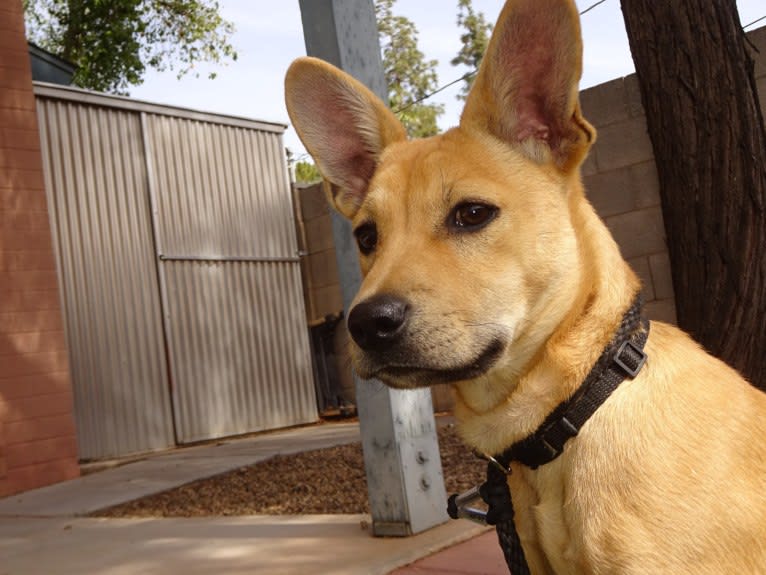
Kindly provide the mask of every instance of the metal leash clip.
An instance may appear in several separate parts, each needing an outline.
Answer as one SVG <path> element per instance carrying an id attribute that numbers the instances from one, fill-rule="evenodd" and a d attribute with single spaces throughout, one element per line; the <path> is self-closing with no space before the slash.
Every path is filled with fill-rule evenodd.
<path id="1" fill-rule="evenodd" d="M 474 507 L 470 507 L 470 504 L 478 500 L 482 500 L 479 486 L 476 486 L 461 494 L 453 494 L 449 497 L 447 510 L 449 516 L 453 519 L 467 519 L 484 526 L 488 525 L 486 519 L 487 511 Z"/>
<path id="2" fill-rule="evenodd" d="M 473 455 L 478 458 L 488 462 L 499 470 L 506 475 L 511 475 L 511 470 L 502 465 L 494 456 L 488 455 L 477 450 L 473 450 Z"/>

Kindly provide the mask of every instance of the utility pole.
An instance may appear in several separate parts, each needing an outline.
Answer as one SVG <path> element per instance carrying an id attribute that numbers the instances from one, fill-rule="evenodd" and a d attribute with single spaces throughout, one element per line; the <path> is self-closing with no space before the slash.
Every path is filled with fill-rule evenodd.
<path id="1" fill-rule="evenodd" d="M 405 536 L 420 532 L 446 521 L 446 498 L 430 389 L 403 391 L 390 389 L 378 381 L 361 380 L 354 374 L 370 506 L 373 524 L 373 534 L 377 536 Z M 373 0 L 299 0 L 307 54 L 324 60 L 356 77 L 386 103 L 387 89 L 382 65 Z M 333 210 L 332 224 L 345 313 L 348 318 L 349 306 L 361 284 L 361 274 L 349 223 Z"/>

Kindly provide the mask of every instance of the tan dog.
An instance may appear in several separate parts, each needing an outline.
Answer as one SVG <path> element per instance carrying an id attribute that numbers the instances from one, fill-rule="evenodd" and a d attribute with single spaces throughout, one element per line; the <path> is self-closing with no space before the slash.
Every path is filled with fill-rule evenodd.
<path id="1" fill-rule="evenodd" d="M 456 413 L 465 442 L 486 453 L 497 453 L 533 432 L 554 408 L 574 393 L 612 337 L 640 284 L 584 195 L 578 169 L 595 137 L 594 129 L 581 117 L 578 100 L 582 48 L 576 5 L 570 0 L 509 0 L 503 10 L 458 127 L 428 140 L 407 141 L 401 124 L 371 92 L 349 76 L 318 59 L 297 59 L 286 78 L 288 111 L 296 129 L 326 179 L 331 203 L 353 222 L 365 278 L 349 317 L 357 373 L 403 389 L 451 381 L 456 391 Z M 635 380 L 625 379 L 554 461 L 535 470 L 515 464 L 509 481 L 516 509 L 516 523 L 533 574 L 766 574 L 766 395 L 749 386 L 736 372 L 709 355 L 677 328 L 653 321 L 646 349 L 649 360 Z"/>

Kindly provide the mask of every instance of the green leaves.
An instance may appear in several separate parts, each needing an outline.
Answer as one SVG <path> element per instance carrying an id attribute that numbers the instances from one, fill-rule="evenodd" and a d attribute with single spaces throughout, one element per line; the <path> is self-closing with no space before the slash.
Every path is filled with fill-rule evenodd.
<path id="1" fill-rule="evenodd" d="M 418 32 L 413 22 L 406 17 L 393 15 L 393 6 L 397 0 L 376 0 L 375 7 L 385 75 L 387 81 L 389 105 L 395 112 L 405 127 L 410 137 L 427 137 L 438 133 L 437 118 L 445 111 L 442 104 L 425 104 L 417 101 L 432 93 L 438 86 L 438 79 L 435 67 L 439 63 L 435 60 L 426 60 L 424 54 L 418 47 Z"/>
<path id="2" fill-rule="evenodd" d="M 228 60 L 236 60 L 236 51 L 228 41 L 234 31 L 234 24 L 220 17 L 218 0 L 25 0 L 24 6 L 28 35 L 31 41 L 77 65 L 74 81 L 78 86 L 99 91 L 126 94 L 129 86 L 140 84 L 147 68 L 177 70 L 179 77 L 193 72 L 198 62 L 223 63 Z"/>
<path id="3" fill-rule="evenodd" d="M 297 161 L 295 164 L 295 179 L 297 183 L 302 183 L 309 184 L 319 182 L 322 178 L 317 168 L 313 163 L 305 161 Z"/>
<path id="4" fill-rule="evenodd" d="M 383 64 L 388 87 L 389 104 L 405 126 L 410 137 L 426 137 L 438 133 L 437 119 L 444 111 L 444 105 L 423 103 L 438 87 L 438 78 L 435 69 L 438 64 L 437 60 L 427 60 L 418 47 L 418 32 L 413 22 L 405 17 L 395 15 L 392 10 L 397 0 L 376 0 L 375 4 L 379 35 L 383 56 Z M 450 61 L 453 66 L 467 66 L 469 70 L 465 77 L 465 82 L 457 99 L 465 100 L 470 89 L 474 75 L 478 69 L 488 44 L 493 26 L 486 21 L 483 13 L 474 11 L 472 0 L 458 0 L 457 26 L 462 28 L 461 40 L 462 46 L 456 57 Z"/>
<path id="5" fill-rule="evenodd" d="M 461 35 L 462 48 L 451 62 L 453 66 L 466 65 L 473 71 L 477 71 L 489 42 L 492 29 L 492 25 L 486 21 L 483 13 L 474 11 L 471 0 L 458 0 L 458 12 L 457 25 L 465 30 Z M 470 90 L 474 75 L 470 75 L 466 79 L 458 99 L 465 100 Z"/>

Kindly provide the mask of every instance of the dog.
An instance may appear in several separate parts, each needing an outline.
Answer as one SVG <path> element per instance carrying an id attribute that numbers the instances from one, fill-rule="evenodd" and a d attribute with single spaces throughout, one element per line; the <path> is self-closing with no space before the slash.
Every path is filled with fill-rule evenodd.
<path id="1" fill-rule="evenodd" d="M 291 121 L 322 174 L 330 203 L 352 222 L 364 278 L 348 317 L 354 367 L 362 378 L 377 378 L 393 388 L 407 389 L 449 382 L 455 390 L 455 414 L 464 442 L 483 453 L 497 454 L 534 433 L 557 407 L 574 396 L 617 331 L 641 286 L 618 247 L 584 195 L 579 169 L 597 135 L 581 113 L 577 90 L 582 66 L 582 42 L 576 5 L 570 0 L 509 0 L 504 6 L 457 127 L 435 137 L 408 141 L 403 126 L 378 98 L 354 78 L 315 58 L 300 58 L 291 65 L 286 77 L 286 100 Z M 646 363 L 632 379 L 626 377 L 566 444 L 559 458 L 535 468 L 514 461 L 508 480 L 515 508 L 515 525 L 532 574 L 766 574 L 766 396 L 672 325 L 652 321 L 645 347 Z"/>

